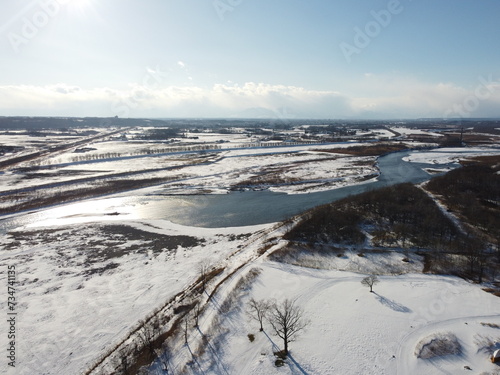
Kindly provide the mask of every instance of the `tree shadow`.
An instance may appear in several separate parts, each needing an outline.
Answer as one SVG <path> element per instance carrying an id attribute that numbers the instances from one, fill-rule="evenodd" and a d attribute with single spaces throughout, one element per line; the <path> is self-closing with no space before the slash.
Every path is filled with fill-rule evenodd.
<path id="1" fill-rule="evenodd" d="M 267 333 L 266 331 L 262 331 L 266 336 L 271 343 L 272 345 L 273 352 L 281 351 L 280 350 L 280 348 L 278 346 Z"/>
<path id="2" fill-rule="evenodd" d="M 224 364 L 222 359 L 220 355 L 216 349 L 208 339 L 207 340 L 203 340 L 212 356 L 212 363 L 216 366 L 218 371 L 216 372 L 219 374 L 225 374 L 229 375 L 230 374 L 228 370 Z M 198 326 L 197 329 L 202 338 L 207 337 L 201 330 Z"/>
<path id="3" fill-rule="evenodd" d="M 389 299 L 383 296 L 382 296 L 375 292 L 373 292 L 376 296 L 380 303 L 384 305 L 397 312 L 407 313 L 411 313 L 413 311 L 412 310 L 405 306 L 395 301 Z"/>
<path id="4" fill-rule="evenodd" d="M 309 373 L 304 370 L 301 366 L 294 358 L 289 351 L 287 358 L 288 359 L 289 359 L 291 363 L 288 363 L 289 366 L 293 374 L 297 373 L 294 369 L 298 370 L 298 373 L 305 375 L 309 375 Z M 277 352 L 281 350 L 278 346 L 267 333 L 268 332 L 262 331 L 266 336 L 270 342 L 272 346 L 273 352 Z"/>
<path id="5" fill-rule="evenodd" d="M 205 374 L 205 373 L 202 368 L 196 357 L 192 351 L 188 343 L 184 345 L 188 348 L 188 350 L 191 355 L 192 361 L 199 369 L 201 374 Z"/>
<path id="6" fill-rule="evenodd" d="M 299 370 L 300 373 L 304 375 L 309 375 L 309 373 L 304 370 L 300 365 L 289 352 L 288 357 L 288 359 L 294 364 L 297 370 Z M 293 372 L 293 369 L 292 370 Z"/>
<path id="7" fill-rule="evenodd" d="M 174 355 L 174 353 L 169 346 L 162 346 L 161 351 L 161 352 L 157 357 L 156 362 L 158 362 L 161 369 L 162 373 L 170 374 L 174 374 L 175 372 L 175 366 L 173 361 Z M 191 353 L 190 351 L 191 355 L 192 357 L 192 351 Z"/>

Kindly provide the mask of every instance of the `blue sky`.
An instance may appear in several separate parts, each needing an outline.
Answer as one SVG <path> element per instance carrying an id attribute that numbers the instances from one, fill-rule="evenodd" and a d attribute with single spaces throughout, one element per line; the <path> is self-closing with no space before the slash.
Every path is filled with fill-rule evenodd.
<path id="1" fill-rule="evenodd" d="M 500 117 L 500 2 L 496 0 L 330 0 L 36 0 L 17 0 L 0 2 L 0 115 L 114 116 L 127 117 L 215 117 L 368 118 L 470 117 Z"/>

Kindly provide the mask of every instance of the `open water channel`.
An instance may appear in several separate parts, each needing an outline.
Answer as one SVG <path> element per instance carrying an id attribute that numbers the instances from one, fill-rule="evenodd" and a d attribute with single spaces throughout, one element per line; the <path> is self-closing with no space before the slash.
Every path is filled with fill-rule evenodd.
<path id="1" fill-rule="evenodd" d="M 141 189 L 133 192 L 138 195 L 119 196 L 91 199 L 50 208 L 8 216 L 0 219 L 0 233 L 5 233 L 10 230 L 21 226 L 56 225 L 67 225 L 86 222 L 132 220 L 147 220 L 164 219 L 181 225 L 204 227 L 229 227 L 261 224 L 281 221 L 313 207 L 369 190 L 404 182 L 420 183 L 433 177 L 423 170 L 424 167 L 443 168 L 453 168 L 458 164 L 435 165 L 406 162 L 402 159 L 408 155 L 408 150 L 380 157 L 378 163 L 381 174 L 376 181 L 320 192 L 301 194 L 287 194 L 268 191 L 253 191 L 233 192 L 226 194 L 200 195 L 161 195 L 161 189 L 152 194 L 141 193 Z"/>

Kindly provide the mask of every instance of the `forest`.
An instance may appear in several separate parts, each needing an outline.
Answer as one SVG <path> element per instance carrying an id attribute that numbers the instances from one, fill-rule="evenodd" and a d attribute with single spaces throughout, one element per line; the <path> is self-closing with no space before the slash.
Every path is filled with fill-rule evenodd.
<path id="1" fill-rule="evenodd" d="M 323 243 L 332 243 L 350 246 L 364 245 L 370 235 L 372 243 L 376 246 L 395 247 L 410 247 L 452 250 L 456 248 L 457 242 L 466 240 L 463 234 L 458 230 L 450 219 L 444 215 L 435 203 L 424 191 L 409 183 L 405 183 L 371 191 L 326 205 L 318 207 L 307 213 L 307 219 L 290 231 L 285 237 L 290 240 Z"/>
<path id="2" fill-rule="evenodd" d="M 486 280 L 495 281 L 499 268 L 500 256 L 499 241 L 500 235 L 499 184 L 498 165 L 484 162 L 470 164 L 433 179 L 426 185 L 420 187 L 406 183 L 375 190 L 315 208 L 305 213 L 301 222 L 284 236 L 291 243 L 290 250 L 302 244 L 303 251 L 314 251 L 315 246 L 324 249 L 323 245 L 330 245 L 332 249 L 355 248 L 360 252 L 375 251 L 382 249 L 392 249 L 396 251 L 413 251 L 425 257 L 424 272 L 451 274 L 458 275 L 481 283 Z M 437 204 L 436 199 L 441 203 L 441 207 Z"/>
<path id="3" fill-rule="evenodd" d="M 456 213 L 472 228 L 476 231 L 478 235 L 483 236 L 488 240 L 499 245 L 500 233 L 500 156 L 483 157 L 467 162 L 465 166 L 430 180 L 427 187 L 431 192 L 441 197 L 449 209 Z"/>

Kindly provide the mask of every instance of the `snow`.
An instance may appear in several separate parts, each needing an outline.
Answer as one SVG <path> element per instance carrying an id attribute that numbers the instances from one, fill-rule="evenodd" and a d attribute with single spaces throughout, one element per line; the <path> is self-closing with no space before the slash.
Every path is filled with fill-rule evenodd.
<path id="1" fill-rule="evenodd" d="M 457 373 L 467 364 L 478 373 L 495 369 L 489 360 L 494 344 L 500 337 L 500 299 L 482 291 L 481 287 L 455 277 L 416 274 L 423 265 L 416 258 L 413 265 L 403 264 L 409 274 L 380 276 L 372 294 L 359 282 L 369 273 L 383 271 L 381 266 L 395 269 L 395 263 L 402 264 L 402 254 L 393 253 L 386 257 L 351 255 L 321 264 L 327 269 L 316 269 L 275 262 L 261 258 L 251 261 L 226 283 L 212 299 L 200 320 L 200 331 L 190 332 L 189 347 L 180 342 L 172 343 L 174 355 L 171 362 L 178 372 L 191 359 L 190 350 L 196 353 L 201 340 L 199 332 L 208 334 L 212 346 L 197 358 L 193 370 L 201 368 L 205 374 L 367 374 L 428 374 Z M 57 242 L 21 240 L 14 250 L 1 250 L 0 266 L 16 263 L 19 275 L 19 318 L 20 322 L 19 374 L 44 373 L 48 374 L 79 373 L 115 343 L 124 338 L 140 319 L 187 286 L 196 276 L 196 266 L 210 254 L 211 263 L 223 260 L 248 240 L 230 237 L 260 232 L 272 226 L 268 225 L 236 228 L 192 228 L 158 220 L 125 223 L 134 228 L 165 235 L 185 235 L 205 239 L 206 243 L 189 248 L 180 247 L 174 252 L 151 253 L 131 253 L 93 266 L 103 266 L 115 261 L 119 266 L 98 276 L 85 276 L 82 272 L 83 255 L 77 249 L 86 244 L 107 243 L 118 240 L 102 234 L 98 229 L 106 224 L 44 228 L 57 231 Z M 275 368 L 273 352 L 282 348 L 282 342 L 269 331 L 267 324 L 265 333 L 258 332 L 258 324 L 249 318 L 245 311 L 250 298 L 283 300 L 287 298 L 295 299 L 311 323 L 291 346 L 291 357 L 282 368 Z M 424 337 L 450 331 L 457 337 L 463 348 L 463 354 L 429 360 L 417 359 L 414 353 L 416 346 Z M 219 314 L 219 308 L 230 294 L 241 277 L 256 267 L 262 270 L 259 276 L 240 293 L 228 313 Z M 230 268 L 250 260 L 251 252 L 243 252 L 239 260 L 227 264 Z M 251 343 L 247 336 L 250 332 L 257 338 Z M 144 243 L 130 240 L 125 246 Z M 89 251 L 99 250 L 98 245 L 90 245 Z M 278 242 L 272 250 L 279 248 L 284 243 Z M 1 243 L 6 246 L 10 242 L 4 238 Z M 74 236 L 72 230 L 79 230 L 79 236 Z M 259 248 L 259 239 L 252 248 Z"/>
<path id="2" fill-rule="evenodd" d="M 139 220 L 133 205 L 113 215 L 136 190 L 108 198 L 61 206 L 49 210 L 31 213 L 40 219 L 17 232 L 43 230 L 33 238 L 0 236 L 0 269 L 15 263 L 18 275 L 19 344 L 18 348 L 19 374 L 79 374 L 114 345 L 124 339 L 139 321 L 195 280 L 199 263 L 208 259 L 213 263 L 223 263 L 226 273 L 240 265 L 249 262 L 222 286 L 201 318 L 200 331 L 190 333 L 189 347 L 174 341 L 175 353 L 172 362 L 178 371 L 192 360 L 191 350 L 196 351 L 201 341 L 200 332 L 209 334 L 211 344 L 192 366 L 208 374 L 424 374 L 459 373 L 466 364 L 478 373 L 496 369 L 488 360 L 496 341 L 500 339 L 500 299 L 456 277 L 421 275 L 422 263 L 418 256 L 410 256 L 411 263 L 403 263 L 401 253 L 358 256 L 354 250 L 340 257 L 300 259 L 313 269 L 286 263 L 278 263 L 261 258 L 254 260 L 254 253 L 266 240 L 259 235 L 273 224 L 247 227 L 206 229 L 182 226 L 162 220 Z M 56 171 L 77 172 L 86 177 L 156 168 L 148 177 L 172 177 L 176 182 L 140 190 L 152 194 L 223 193 L 236 184 L 251 180 L 263 172 L 274 173 L 287 180 L 298 180 L 300 184 L 276 184 L 271 190 L 289 193 L 302 193 L 359 183 L 376 174 L 375 159 L 320 152 L 332 148 L 332 144 L 224 150 L 208 155 L 192 154 L 100 160 L 87 164 L 71 162 L 76 154 L 67 152 L 45 162 L 55 168 L 29 180 L 21 173 L 9 171 L 3 174 L 0 189 L 27 188 L 43 183 L 67 181 L 76 177 L 47 173 Z M 266 328 L 266 333 L 260 333 L 256 324 L 245 314 L 245 306 L 251 297 L 258 299 L 295 299 L 311 323 L 296 342 L 291 343 L 291 356 L 282 369 L 275 368 L 273 352 L 283 344 Z M 198 239 L 197 245 L 155 251 L 141 238 L 122 241 L 118 235 L 107 234 L 102 230 L 108 225 L 124 225 L 160 236 L 188 236 Z M 413 352 L 422 338 L 442 332 L 453 332 L 463 347 L 462 355 L 430 360 L 417 359 Z M 476 155 L 499 154 L 498 148 L 451 148 L 410 153 L 406 161 L 445 163 Z M 159 144 L 110 141 L 88 144 L 99 152 L 132 154 Z M 245 290 L 239 291 L 233 309 L 220 315 L 219 308 L 232 292 L 238 280 L 256 266 L 263 271 Z M 230 141 L 224 147 L 246 141 L 243 135 L 197 134 L 199 142 Z M 360 282 L 369 273 L 378 273 L 380 281 L 371 294 Z M 125 253 L 109 259 L 96 259 L 95 254 L 111 248 Z M 393 138 L 394 134 L 386 130 L 377 130 L 380 137 Z M 81 215 L 74 215 L 75 204 L 83 206 Z M 6 298 L 0 301 L 1 311 L 5 314 Z M 154 209 L 152 200 L 141 209 Z M 249 342 L 248 333 L 255 333 L 255 342 Z M 333 147 L 349 147 L 356 143 L 343 143 Z M 6 273 L 1 273 L 0 282 L 6 284 Z M 63 167 L 52 164 L 70 162 Z M 142 251 L 127 251 L 135 246 Z M 175 165 L 182 169 L 167 170 Z"/>
<path id="3" fill-rule="evenodd" d="M 344 374 L 427 374 L 460 373 L 467 364 L 477 373 L 492 371 L 497 367 L 489 361 L 490 354 L 484 344 L 499 339 L 499 330 L 493 325 L 500 323 L 500 299 L 482 291 L 480 287 L 454 277 L 411 274 L 396 276 L 379 276 L 380 282 L 371 294 L 360 282 L 365 275 L 346 272 L 311 269 L 266 261 L 258 265 L 262 272 L 250 289 L 239 301 L 240 306 L 220 321 L 219 329 L 211 333 L 210 339 L 214 344 L 215 352 L 209 352 L 197 359 L 197 366 L 206 374 Z M 266 333 L 259 332 L 257 323 L 246 315 L 244 309 L 250 298 L 283 300 L 287 298 L 294 299 L 304 311 L 304 315 L 311 323 L 297 340 L 290 344 L 291 356 L 282 368 L 275 368 L 273 351 L 282 350 L 282 343 L 270 330 L 269 323 L 265 327 Z M 448 356 L 431 360 L 417 359 L 414 353 L 418 342 L 427 336 L 444 331 L 455 334 L 463 347 L 463 353 L 459 356 Z M 187 347 L 180 347 L 175 359 L 181 357 Z M 251 343 L 246 336 L 252 332 L 257 339 Z M 197 339 L 193 338 L 189 347 L 194 347 Z M 483 324 L 490 323 L 494 327 Z"/>
<path id="4" fill-rule="evenodd" d="M 360 258 L 355 253 L 321 263 L 322 268 L 334 268 L 338 270 L 313 269 L 261 259 L 250 262 L 225 284 L 213 298 L 200 321 L 200 330 L 190 333 L 189 347 L 174 343 L 173 365 L 178 371 L 191 359 L 190 350 L 196 353 L 201 340 L 199 332 L 207 333 L 212 344 L 191 368 L 201 368 L 205 374 L 361 374 L 428 374 L 457 373 L 467 364 L 478 373 L 493 370 L 489 357 L 500 332 L 496 325 L 500 325 L 500 299 L 482 291 L 481 287 L 454 277 L 418 274 L 421 264 L 416 258 L 411 265 L 403 264 L 409 274 L 379 276 L 380 282 L 371 294 L 360 282 L 367 274 L 395 268 L 395 263 L 402 264 L 402 254 L 392 253 L 385 257 L 368 254 Z M 52 226 L 43 228 L 56 231 L 58 240 L 52 242 L 20 240 L 13 250 L 7 250 L 8 240 L 3 237 L 0 261 L 0 267 L 15 263 L 19 274 L 18 290 L 20 331 L 19 350 L 19 374 L 43 373 L 47 374 L 80 373 L 103 353 L 126 336 L 139 320 L 184 288 L 196 278 L 197 264 L 208 257 L 213 263 L 221 261 L 247 241 L 230 237 L 254 233 L 249 240 L 271 225 L 235 228 L 193 228 L 158 220 L 125 222 L 132 227 L 154 233 L 173 236 L 184 235 L 204 239 L 205 243 L 189 248 L 178 247 L 177 251 L 129 253 L 121 257 L 96 263 L 92 268 L 118 263 L 117 267 L 96 275 L 85 275 L 85 256 L 79 249 L 86 246 L 92 253 L 118 239 L 103 235 L 99 229 L 104 225 Z M 291 357 L 282 369 L 275 368 L 273 352 L 282 348 L 282 342 L 266 328 L 266 333 L 259 333 L 257 324 L 246 315 L 245 308 L 250 298 L 282 300 L 286 298 L 295 298 L 311 322 L 307 329 L 291 346 Z M 424 338 L 442 332 L 453 332 L 463 347 L 463 354 L 429 360 L 417 359 L 414 353 L 418 343 Z M 219 309 L 240 278 L 255 266 L 263 270 L 256 280 L 240 293 L 229 313 L 219 314 Z M 227 264 L 229 268 L 250 261 L 252 251 L 242 253 L 239 259 Z M 129 240 L 118 247 L 145 246 L 141 240 Z M 257 338 L 251 343 L 247 336 L 251 332 Z M 262 241 L 257 240 L 252 249 L 257 248 Z M 280 242 L 275 245 L 274 250 L 284 244 Z"/>
<path id="5" fill-rule="evenodd" d="M 500 149 L 497 147 L 469 147 L 465 148 L 442 148 L 424 151 L 412 151 L 409 156 L 405 157 L 403 160 L 416 163 L 430 163 L 439 164 L 456 163 L 460 160 L 472 157 L 490 155 L 496 155 L 500 154 Z"/>
<path id="6" fill-rule="evenodd" d="M 18 344 L 17 348 L 18 374 L 77 374 L 82 372 L 103 353 L 126 336 L 146 315 L 179 292 L 198 277 L 197 264 L 208 258 L 211 264 L 218 263 L 245 242 L 247 238 L 270 226 L 266 225 L 247 227 L 210 229 L 186 227 L 160 220 L 143 222 L 120 222 L 133 228 L 170 236 L 189 236 L 206 241 L 192 247 L 179 246 L 175 250 L 128 252 L 117 257 L 101 260 L 94 258 L 94 253 L 110 247 L 129 248 L 138 245 L 145 249 L 143 240 L 129 240 L 123 244 L 116 235 L 107 235 L 99 229 L 105 224 L 42 228 L 50 232 L 55 231 L 56 238 L 48 241 L 43 233 L 28 241 L 22 239 L 16 242 L 6 237 L 0 238 L 0 269 L 6 269 L 8 265 L 15 265 L 18 276 L 16 297 L 18 301 Z M 99 275 L 90 271 L 114 264 L 118 264 Z M 6 301 L 5 297 L 0 304 L 2 312 L 5 317 Z M 1 272 L 0 283 L 6 285 L 6 273 Z M 2 340 L 2 347 L 8 347 Z"/>
<path id="7" fill-rule="evenodd" d="M 340 253 L 335 253 L 327 256 L 323 255 L 313 254 L 309 251 L 300 251 L 300 249 L 288 249 L 286 255 L 282 255 L 277 259 L 281 262 L 313 268 L 327 269 L 354 272 L 361 272 L 369 274 L 388 275 L 421 272 L 423 268 L 423 261 L 422 257 L 411 252 L 397 251 L 383 251 L 360 253 L 361 250 L 349 249 L 344 250 Z"/>
<path id="8" fill-rule="evenodd" d="M 406 135 L 424 135 L 437 137 L 441 137 L 444 135 L 442 134 L 423 129 L 419 129 L 402 127 L 391 127 L 392 130 L 401 134 Z"/>
<path id="9" fill-rule="evenodd" d="M 94 160 L 87 162 L 56 165 L 52 164 L 50 169 L 37 170 L 35 175 L 26 175 L 17 171 L 8 171 L 3 174 L 0 191 L 27 188 L 41 184 L 55 184 L 80 178 L 89 178 L 118 173 L 146 172 L 129 176 L 129 178 L 168 178 L 176 181 L 163 187 L 161 193 L 180 193 L 184 194 L 203 193 L 225 193 L 233 186 L 266 172 L 277 174 L 289 183 L 273 185 L 272 190 L 288 193 L 303 193 L 326 190 L 359 183 L 375 177 L 378 172 L 375 166 L 375 157 L 355 157 L 321 152 L 321 150 L 331 148 L 332 144 L 327 145 L 310 145 L 282 147 L 248 148 L 233 150 L 220 150 L 209 154 L 196 153 L 161 155 L 147 155 L 137 156 L 131 159 L 114 159 Z M 75 154 L 69 153 L 54 159 L 51 163 L 66 161 Z M 110 146 L 110 151 L 120 143 L 128 148 L 129 142 L 101 142 Z M 348 147 L 349 144 L 335 144 L 335 147 Z M 117 178 L 127 178 L 125 175 Z M 83 186 L 83 181 L 77 186 Z"/>
<path id="10" fill-rule="evenodd" d="M 370 129 L 365 131 L 361 130 L 356 130 L 356 135 L 357 137 L 366 136 L 374 137 L 376 139 L 388 139 L 393 138 L 396 136 L 390 130 L 382 128 L 377 128 L 375 129 Z"/>

